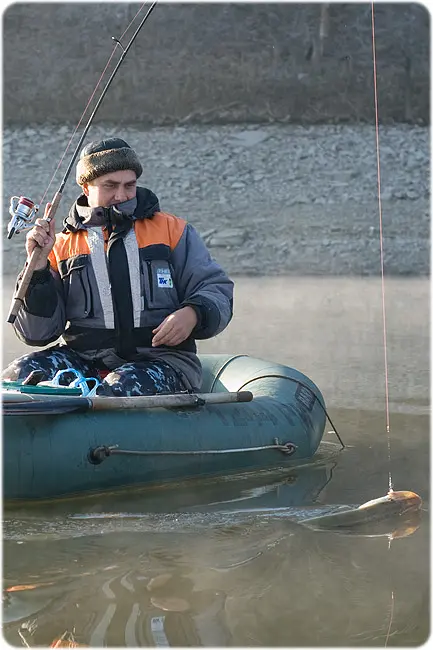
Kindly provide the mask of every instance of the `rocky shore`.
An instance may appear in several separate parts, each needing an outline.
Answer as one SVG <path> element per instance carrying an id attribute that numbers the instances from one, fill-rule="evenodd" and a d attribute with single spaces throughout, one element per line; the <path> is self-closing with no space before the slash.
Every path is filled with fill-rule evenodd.
<path id="1" fill-rule="evenodd" d="M 380 271 L 378 179 L 375 128 L 369 125 L 334 125 L 312 126 L 278 125 L 255 126 L 171 127 L 139 130 L 135 127 L 116 128 L 111 125 L 96 125 L 91 128 L 87 141 L 115 134 L 125 138 L 143 160 L 144 172 L 140 182 L 158 195 L 162 209 L 187 219 L 199 230 L 214 256 L 231 275 L 377 275 Z M 430 241 L 430 171 L 429 130 L 423 126 L 381 126 L 379 142 L 385 274 L 391 275 L 424 275 L 429 273 Z M 43 196 L 73 131 L 73 127 L 29 126 L 22 128 L 5 128 L 3 134 L 3 274 L 16 274 L 24 262 L 24 233 L 6 240 L 9 200 L 12 195 L 26 195 L 39 202 Z M 57 220 L 58 231 L 62 216 L 79 193 L 73 171 L 65 189 Z M 42 203 L 51 199 L 58 187 L 78 138 L 75 137 Z"/>

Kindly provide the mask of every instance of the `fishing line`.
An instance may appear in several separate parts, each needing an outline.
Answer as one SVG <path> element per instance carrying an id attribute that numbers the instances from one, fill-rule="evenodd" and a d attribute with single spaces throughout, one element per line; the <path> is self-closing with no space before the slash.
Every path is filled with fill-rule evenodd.
<path id="1" fill-rule="evenodd" d="M 59 161 L 57 166 L 41 199 L 38 205 L 42 205 L 45 198 L 63 161 L 82 122 L 94 97 L 96 92 L 100 85 L 103 79 L 111 61 L 118 47 L 124 49 L 121 42 L 128 31 L 146 5 L 146 2 L 144 2 L 130 22 L 118 40 L 112 37 L 116 44 L 94 88 L 79 120 Z"/>
<path id="2" fill-rule="evenodd" d="M 383 238 L 383 229 L 381 187 L 380 158 L 379 131 L 378 104 L 377 79 L 376 44 L 375 31 L 374 1 L 371 2 L 372 36 L 373 74 L 375 117 L 376 152 L 377 164 L 378 203 L 379 219 L 380 259 L 381 269 L 382 316 L 383 326 L 384 369 L 385 373 L 385 397 L 386 425 L 389 469 L 388 472 L 388 486 L 389 492 L 393 492 L 393 485 L 391 473 L 391 454 L 390 431 L 389 400 L 388 364 L 387 357 L 387 336 L 386 317 L 385 294 L 384 269 Z M 394 603 L 395 605 L 394 591 L 391 589 L 391 606 L 388 627 L 384 645 L 387 648 L 394 617 Z"/>
<path id="3" fill-rule="evenodd" d="M 379 141 L 378 93 L 377 88 L 376 40 L 375 35 L 374 1 L 371 5 L 372 29 L 373 76 L 374 94 L 376 147 L 377 169 L 378 199 L 380 252 L 382 301 L 383 340 L 384 354 L 385 386 L 385 397 L 386 425 L 388 452 L 389 470 L 388 485 L 389 491 L 393 491 L 393 485 L 391 473 L 391 455 L 390 432 L 389 397 L 388 363 L 387 358 L 387 333 L 386 318 L 385 295 L 384 266 L 383 235 L 382 203 L 381 194 L 380 150 Z"/>
<path id="4" fill-rule="evenodd" d="M 394 596 L 394 591 L 392 591 L 391 594 L 391 599 L 392 597 L 391 604 L 390 620 L 389 623 L 387 633 L 384 646 L 387 647 L 390 636 L 390 633 L 393 621 L 394 609 L 394 605 L 395 601 Z"/>

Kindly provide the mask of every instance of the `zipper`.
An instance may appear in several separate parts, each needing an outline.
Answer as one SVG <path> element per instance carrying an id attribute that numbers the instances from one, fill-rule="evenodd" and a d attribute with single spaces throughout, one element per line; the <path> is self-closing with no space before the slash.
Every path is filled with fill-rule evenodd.
<path id="1" fill-rule="evenodd" d="M 151 261 L 146 261 L 148 272 L 149 286 L 150 302 L 153 302 L 153 281 L 152 272 Z"/>
<path id="2" fill-rule="evenodd" d="M 85 305 L 84 312 L 86 316 L 89 314 L 88 305 L 88 297 L 84 282 L 82 275 L 82 269 L 79 270 L 79 275 L 82 288 L 85 298 Z"/>

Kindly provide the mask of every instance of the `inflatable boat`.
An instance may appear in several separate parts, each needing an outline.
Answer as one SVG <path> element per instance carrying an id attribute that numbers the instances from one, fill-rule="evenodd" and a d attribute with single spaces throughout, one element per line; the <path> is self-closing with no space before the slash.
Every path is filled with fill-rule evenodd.
<path id="1" fill-rule="evenodd" d="M 314 455 L 324 433 L 326 414 L 324 399 L 316 385 L 306 376 L 293 368 L 244 355 L 200 355 L 203 371 L 203 381 L 200 394 L 186 393 L 127 398 L 83 397 L 77 389 L 61 388 L 3 383 L 3 495 L 6 500 L 42 499 L 117 489 L 126 486 L 160 484 L 188 479 L 227 475 L 240 472 L 289 466 Z"/>

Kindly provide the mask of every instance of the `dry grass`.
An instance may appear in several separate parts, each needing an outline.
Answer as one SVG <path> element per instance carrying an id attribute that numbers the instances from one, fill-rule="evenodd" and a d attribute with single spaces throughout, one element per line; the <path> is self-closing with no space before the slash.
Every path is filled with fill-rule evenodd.
<path id="1" fill-rule="evenodd" d="M 161 3 L 154 12 L 135 43 L 113 84 L 98 116 L 103 121 L 147 124 L 250 122 L 306 122 L 373 121 L 373 111 L 371 10 L 369 4 L 329 4 L 327 29 L 320 31 L 321 4 L 171 4 Z M 76 121 L 80 115 L 112 51 L 111 35 L 120 36 L 140 5 L 103 3 L 68 4 L 64 3 L 32 4 L 12 4 L 4 14 L 4 117 L 6 123 Z M 429 117 L 429 19 L 426 9 L 419 4 L 377 4 L 376 11 L 376 43 L 381 121 L 404 121 L 427 124 Z"/>

